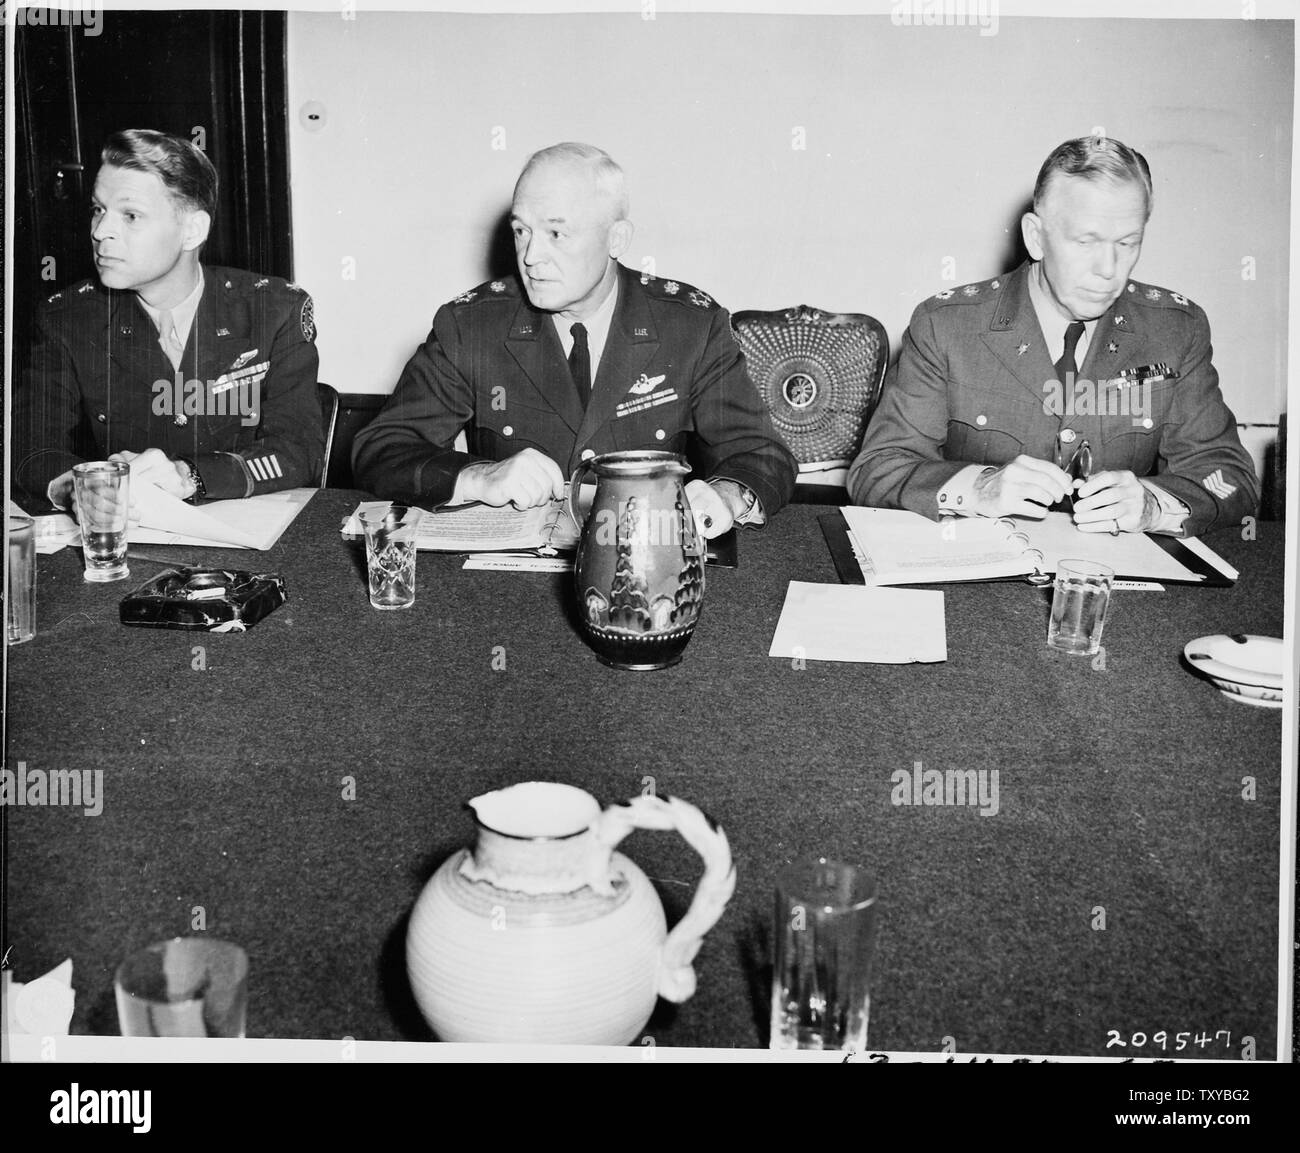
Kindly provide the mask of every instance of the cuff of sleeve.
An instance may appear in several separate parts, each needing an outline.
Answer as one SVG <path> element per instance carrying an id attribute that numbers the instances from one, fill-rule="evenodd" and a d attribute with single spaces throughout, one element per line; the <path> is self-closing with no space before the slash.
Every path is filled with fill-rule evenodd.
<path id="1" fill-rule="evenodd" d="M 995 470 L 987 466 L 972 464 L 964 467 L 952 476 L 936 493 L 937 508 L 940 515 L 967 516 L 980 515 L 974 510 L 975 496 L 975 482 L 983 473 Z"/>
<path id="2" fill-rule="evenodd" d="M 241 456 L 236 453 L 219 452 L 199 455 L 193 459 L 193 466 L 201 481 L 204 495 L 207 499 L 241 499 L 252 495 L 255 483 L 254 478 Z"/>
<path id="3" fill-rule="evenodd" d="M 1140 483 L 1156 498 L 1160 507 L 1160 517 L 1154 526 L 1145 531 L 1179 536 L 1183 530 L 1183 525 L 1191 511 L 1185 503 L 1156 484 L 1144 478 L 1139 478 Z"/>
<path id="4" fill-rule="evenodd" d="M 728 476 L 714 476 L 709 478 L 709 483 L 724 481 L 736 486 L 740 496 L 747 506 L 739 513 L 734 515 L 733 523 L 739 525 L 750 525 L 758 527 L 766 523 L 766 516 L 759 495 L 745 483 Z"/>

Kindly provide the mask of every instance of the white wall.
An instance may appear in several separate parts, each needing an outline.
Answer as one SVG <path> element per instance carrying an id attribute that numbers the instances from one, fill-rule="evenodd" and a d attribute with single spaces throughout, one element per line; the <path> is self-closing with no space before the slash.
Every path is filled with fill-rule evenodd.
<path id="1" fill-rule="evenodd" d="M 489 244 L 527 153 L 562 139 L 586 140 L 607 149 L 627 170 L 637 233 L 625 261 L 702 286 L 732 310 L 806 304 L 879 316 L 895 347 L 915 303 L 941 288 L 947 261 L 958 284 L 1004 271 L 1017 218 L 1041 161 L 1055 144 L 1099 126 L 1146 154 L 1156 181 L 1155 211 L 1136 276 L 1187 293 L 1210 313 L 1224 393 L 1241 422 L 1273 422 L 1285 404 L 1294 27 L 1288 21 L 1001 18 L 994 37 L 963 27 L 898 27 L 886 16 L 789 16 L 661 13 L 650 22 L 631 4 L 627 15 L 472 15 L 433 13 L 292 13 L 288 21 L 295 277 L 315 295 L 323 378 L 348 391 L 389 391 L 440 303 L 489 276 Z M 322 127 L 310 133 L 298 121 L 307 101 L 323 105 Z M 1255 262 L 1255 280 L 1241 276 L 1247 258 Z"/>

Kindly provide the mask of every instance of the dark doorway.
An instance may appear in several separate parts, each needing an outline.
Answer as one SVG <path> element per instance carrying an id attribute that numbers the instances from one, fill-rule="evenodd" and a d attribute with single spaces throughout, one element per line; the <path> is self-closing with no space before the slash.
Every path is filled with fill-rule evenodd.
<path id="1" fill-rule="evenodd" d="M 35 305 L 58 289 L 94 275 L 89 234 L 89 199 L 103 139 L 124 128 L 153 128 L 186 137 L 205 151 L 220 175 L 220 197 L 215 224 L 204 253 L 204 261 L 293 278 L 287 150 L 284 12 L 224 11 L 102 11 L 97 30 L 56 22 L 68 13 L 32 9 L 15 31 L 15 109 L 14 356 L 19 368 L 30 342 Z"/>

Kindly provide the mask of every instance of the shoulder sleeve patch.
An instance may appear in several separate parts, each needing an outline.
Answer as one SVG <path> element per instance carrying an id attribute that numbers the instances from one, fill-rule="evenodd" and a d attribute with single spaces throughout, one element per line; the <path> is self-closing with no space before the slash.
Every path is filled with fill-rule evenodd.
<path id="1" fill-rule="evenodd" d="M 313 343 L 316 335 L 316 328 L 314 322 L 314 308 L 312 299 L 309 295 L 305 295 L 300 312 L 300 323 L 304 340 Z"/>

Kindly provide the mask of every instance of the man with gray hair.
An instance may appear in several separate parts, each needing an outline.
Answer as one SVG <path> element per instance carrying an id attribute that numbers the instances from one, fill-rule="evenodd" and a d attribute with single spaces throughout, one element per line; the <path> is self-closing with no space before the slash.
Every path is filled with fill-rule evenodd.
<path id="1" fill-rule="evenodd" d="M 683 282 L 637 273 L 618 263 L 633 237 L 622 171 L 606 153 L 589 145 L 563 142 L 530 156 L 515 186 L 511 214 L 518 278 L 494 280 L 471 289 L 438 310 L 428 340 L 414 353 L 381 414 L 356 437 L 353 460 L 358 483 L 380 496 L 428 507 L 466 502 L 533 507 L 562 494 L 565 478 L 584 460 L 614 450 L 656 449 L 693 455 L 705 475 L 687 484 L 688 498 L 707 536 L 719 535 L 734 523 L 760 525 L 791 498 L 797 465 L 773 426 L 731 331 L 728 315 L 709 295 Z M 469 451 L 457 451 L 453 442 L 464 429 Z"/>
<path id="2" fill-rule="evenodd" d="M 1203 309 L 1178 292 L 1131 280 L 1153 202 L 1147 160 L 1119 141 L 1095 135 L 1065 142 L 1042 165 L 1021 230 L 1031 261 L 998 278 L 943 291 L 918 306 L 847 483 L 855 503 L 911 510 L 935 519 L 944 515 L 1041 518 L 1058 503 L 1084 532 L 1195 534 L 1234 522 L 1253 511 L 1260 492 L 1252 461 L 1240 443 L 1233 415 L 1223 402 L 1211 356 L 1210 329 Z"/>

